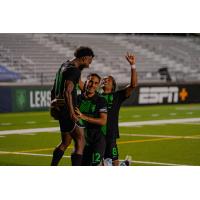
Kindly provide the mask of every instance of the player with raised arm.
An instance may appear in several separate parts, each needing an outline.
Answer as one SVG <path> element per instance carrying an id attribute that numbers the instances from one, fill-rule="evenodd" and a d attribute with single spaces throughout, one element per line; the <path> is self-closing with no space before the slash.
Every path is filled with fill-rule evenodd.
<path id="1" fill-rule="evenodd" d="M 61 135 L 61 143 L 54 149 L 51 165 L 53 166 L 57 166 L 64 153 L 66 149 L 70 144 L 72 139 L 74 140 L 74 151 L 71 155 L 71 159 L 72 165 L 76 166 L 80 166 L 82 162 L 82 158 L 83 150 L 85 145 L 84 134 L 83 128 L 79 127 L 78 119 L 79 119 L 75 112 L 75 108 L 77 105 L 77 95 L 76 86 L 80 78 L 81 72 L 84 68 L 88 68 L 92 61 L 94 56 L 92 49 L 88 47 L 79 47 L 74 54 L 75 58 L 71 61 L 67 61 L 61 65 L 56 75 L 53 88 L 51 92 L 51 114 L 55 119 L 59 120 Z"/>
<path id="2" fill-rule="evenodd" d="M 132 92 L 135 88 L 137 85 L 137 76 L 135 62 L 135 57 L 133 54 L 127 53 L 126 58 L 130 65 L 131 71 L 131 78 L 130 83 L 128 86 L 121 90 L 115 91 L 116 87 L 116 83 L 115 79 L 111 76 L 108 76 L 102 79 L 102 87 L 103 91 L 102 96 L 106 99 L 108 108 L 107 130 L 106 139 L 106 148 L 104 158 L 105 159 L 109 158 L 112 159 L 112 164 L 116 166 L 120 165 L 119 164 L 119 160 L 118 157 L 119 157 L 117 144 L 116 141 L 119 136 L 118 118 L 121 105 L 126 99 L 130 97 Z"/>

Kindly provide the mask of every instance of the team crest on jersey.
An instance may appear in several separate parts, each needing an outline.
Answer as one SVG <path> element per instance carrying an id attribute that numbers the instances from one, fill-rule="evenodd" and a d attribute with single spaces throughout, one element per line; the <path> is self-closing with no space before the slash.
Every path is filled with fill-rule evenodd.
<path id="1" fill-rule="evenodd" d="M 93 104 L 92 103 L 90 108 L 92 113 L 95 111 L 96 107 L 97 106 Z"/>
<path id="2" fill-rule="evenodd" d="M 95 111 L 96 107 L 96 105 L 92 104 L 92 102 L 91 101 L 83 100 L 81 103 L 80 107 L 80 111 L 86 113 L 93 113 Z"/>
<path id="3" fill-rule="evenodd" d="M 109 95 L 105 95 L 104 97 L 106 100 L 108 107 L 109 108 L 111 108 L 113 103 L 113 94 L 107 94 Z"/>

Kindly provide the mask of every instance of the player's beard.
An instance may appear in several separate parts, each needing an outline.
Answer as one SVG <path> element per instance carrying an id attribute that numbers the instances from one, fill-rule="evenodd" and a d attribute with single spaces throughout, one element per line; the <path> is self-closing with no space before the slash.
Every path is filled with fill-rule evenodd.
<path id="1" fill-rule="evenodd" d="M 90 66 L 86 65 L 80 65 L 79 68 L 81 71 L 85 68 L 88 68 Z"/>

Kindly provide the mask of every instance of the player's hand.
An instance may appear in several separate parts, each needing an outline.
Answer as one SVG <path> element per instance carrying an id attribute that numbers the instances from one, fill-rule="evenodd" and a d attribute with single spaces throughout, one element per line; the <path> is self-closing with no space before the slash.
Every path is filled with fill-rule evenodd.
<path id="1" fill-rule="evenodd" d="M 53 107 L 57 107 L 57 100 L 55 99 L 54 98 L 51 102 L 51 106 Z"/>
<path id="2" fill-rule="evenodd" d="M 127 52 L 127 55 L 125 56 L 127 60 L 132 67 L 133 64 L 134 66 L 136 62 L 135 59 L 135 55 L 131 54 Z"/>
<path id="3" fill-rule="evenodd" d="M 81 118 L 82 113 L 80 111 L 76 106 L 75 111 L 76 115 Z"/>
<path id="4" fill-rule="evenodd" d="M 80 112 L 80 111 L 76 106 L 75 111 L 76 115 L 77 114 L 80 119 L 87 120 L 89 118 L 87 116 Z"/>
<path id="5" fill-rule="evenodd" d="M 71 113 L 70 115 L 71 119 L 75 122 L 76 122 L 81 118 L 75 113 Z"/>

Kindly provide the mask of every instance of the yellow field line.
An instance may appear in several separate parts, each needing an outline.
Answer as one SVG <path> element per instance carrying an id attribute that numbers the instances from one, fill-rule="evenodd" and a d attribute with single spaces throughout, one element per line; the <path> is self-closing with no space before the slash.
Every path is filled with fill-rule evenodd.
<path id="1" fill-rule="evenodd" d="M 121 144 L 136 143 L 148 142 L 155 141 L 169 140 L 178 139 L 185 139 L 183 138 L 156 138 L 155 139 L 151 139 L 139 140 L 135 140 L 123 141 L 117 142 L 117 144 Z M 33 149 L 29 150 L 17 151 L 21 153 L 30 152 L 34 152 L 47 151 L 55 149 L 53 148 L 45 148 L 43 149 Z M 70 149 L 74 147 L 71 145 L 66 149 Z M 194 135 L 196 136 L 200 136 L 200 135 Z"/>
<path id="2" fill-rule="evenodd" d="M 53 148 L 46 148 L 44 149 L 33 149 L 29 150 L 17 151 L 18 152 L 35 152 L 44 151 L 53 150 Z"/>
<path id="3" fill-rule="evenodd" d="M 117 142 L 117 144 L 121 144 L 134 143 L 147 142 L 156 141 L 169 140 L 176 139 L 180 139 L 178 138 L 155 138 L 157 139 L 153 139 L 137 140 L 133 140 L 125 141 Z M 30 152 L 34 152 L 47 151 L 55 149 L 53 148 L 46 148 L 44 149 L 33 149 L 29 150 L 17 151 L 21 153 Z M 67 148 L 70 149 L 74 147 L 71 145 Z"/>
<path id="4" fill-rule="evenodd" d="M 42 149 L 34 149 L 28 150 L 18 151 L 16 151 L 21 153 L 30 152 L 34 152 L 47 151 L 52 150 L 56 147 L 52 148 L 48 148 Z M 70 146 L 66 149 L 70 149 L 74 147 L 73 146 Z"/>
<path id="5" fill-rule="evenodd" d="M 151 139 L 139 140 L 135 140 L 125 141 L 117 142 L 117 144 L 121 144 L 134 143 L 148 142 L 155 141 L 169 140 L 178 139 L 183 139 L 181 138 L 157 138 L 155 139 Z"/>

